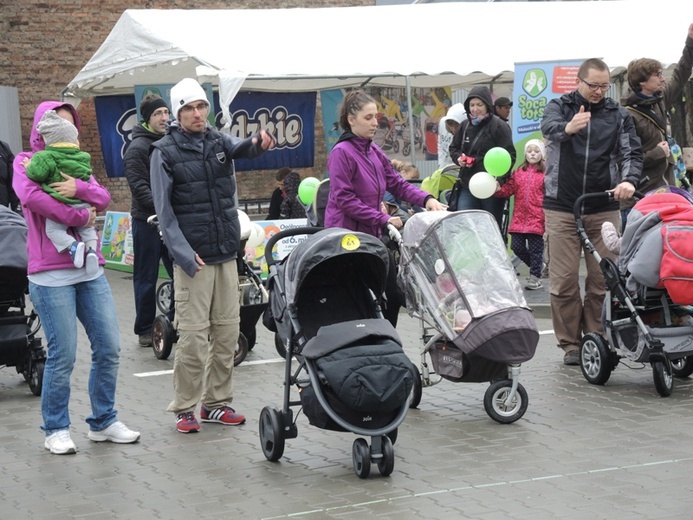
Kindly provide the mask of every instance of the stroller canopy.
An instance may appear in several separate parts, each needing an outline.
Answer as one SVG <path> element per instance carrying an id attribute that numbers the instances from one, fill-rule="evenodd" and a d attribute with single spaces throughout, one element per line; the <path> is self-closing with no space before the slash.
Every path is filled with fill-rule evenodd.
<path id="1" fill-rule="evenodd" d="M 296 303 L 301 286 L 311 273 L 326 262 L 332 262 L 334 271 L 340 269 L 340 263 L 357 262 L 359 269 L 359 276 L 376 295 L 380 295 L 384 290 L 388 273 L 389 259 L 387 248 L 381 240 L 365 233 L 355 232 L 340 228 L 328 228 L 310 236 L 293 249 L 286 261 L 283 279 L 286 302 L 288 306 Z"/>
<path id="2" fill-rule="evenodd" d="M 0 205 L 0 267 L 26 271 L 28 264 L 28 257 L 26 248 L 28 228 L 25 220 L 22 216 L 15 213 L 7 207 Z"/>

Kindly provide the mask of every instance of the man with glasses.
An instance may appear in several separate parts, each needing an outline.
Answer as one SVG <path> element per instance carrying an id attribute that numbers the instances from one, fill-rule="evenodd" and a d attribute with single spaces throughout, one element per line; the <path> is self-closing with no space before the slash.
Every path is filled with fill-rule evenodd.
<path id="1" fill-rule="evenodd" d="M 621 99 L 621 103 L 628 108 L 635 122 L 637 133 L 640 139 L 644 156 L 642 182 L 637 191 L 645 193 L 662 186 L 675 185 L 674 166 L 675 162 L 671 152 L 668 139 L 670 135 L 668 114 L 675 102 L 682 98 L 684 88 L 691 75 L 693 64 L 693 23 L 688 28 L 687 38 L 681 57 L 675 67 L 671 79 L 668 84 L 664 77 L 662 64 L 658 60 L 647 58 L 636 59 L 630 62 L 627 69 L 627 78 L 630 89 Z M 627 216 L 636 201 L 621 201 L 620 207 L 623 227 L 625 227 Z"/>
<path id="2" fill-rule="evenodd" d="M 564 365 L 579 365 L 579 351 L 583 333 L 593 332 L 604 333 L 601 321 L 601 313 L 605 292 L 603 275 L 594 257 L 586 251 L 584 255 L 587 269 L 584 302 L 581 295 L 579 273 L 583 243 L 577 234 L 573 206 L 578 197 L 585 193 L 612 191 L 615 200 L 607 204 L 590 202 L 585 203 L 582 213 L 587 234 L 601 256 L 615 258 L 606 248 L 600 235 L 603 222 L 619 223 L 618 201 L 631 198 L 642 173 L 642 155 L 633 120 L 628 111 L 606 95 L 611 86 L 609 68 L 601 59 L 592 58 L 582 63 L 578 70 L 575 90 L 549 102 L 541 122 L 541 131 L 547 141 L 547 164 L 545 176 L 545 195 L 543 204 L 546 220 L 547 243 L 552 256 L 549 264 L 550 296 L 553 325 L 559 348 L 564 351 Z"/>
<path id="3" fill-rule="evenodd" d="M 195 415 L 195 407 L 201 402 L 201 421 L 240 426 L 246 418 L 231 408 L 233 363 L 239 333 L 240 311 L 236 257 L 240 249 L 240 226 L 234 198 L 236 188 L 233 158 L 255 158 L 274 146 L 275 140 L 264 130 L 253 136 L 242 140 L 217 131 L 207 123 L 210 106 L 205 92 L 196 80 L 187 77 L 171 88 L 171 109 L 175 118 L 164 137 L 152 145 L 151 174 L 154 203 L 165 243 L 174 260 L 175 320 L 179 338 L 177 342 L 173 376 L 174 398 L 167 409 L 176 415 L 177 431 L 184 433 L 198 432 L 200 427 Z"/>

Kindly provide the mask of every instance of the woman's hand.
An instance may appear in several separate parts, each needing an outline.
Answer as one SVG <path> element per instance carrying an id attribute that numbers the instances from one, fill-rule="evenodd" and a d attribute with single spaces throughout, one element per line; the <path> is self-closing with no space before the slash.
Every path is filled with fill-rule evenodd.
<path id="1" fill-rule="evenodd" d="M 425 209 L 429 211 L 442 211 L 447 210 L 448 206 L 444 204 L 443 204 L 436 199 L 432 197 L 427 200 L 425 205 Z"/>
<path id="2" fill-rule="evenodd" d="M 400 229 L 403 227 L 403 223 L 401 218 L 399 217 L 392 217 L 388 220 L 388 224 L 392 224 L 396 229 Z"/>
<path id="3" fill-rule="evenodd" d="M 68 175 L 60 171 L 61 176 L 66 180 L 51 183 L 49 186 L 54 189 L 60 195 L 64 197 L 71 198 L 75 197 L 77 189 L 76 182 L 75 178 Z"/>

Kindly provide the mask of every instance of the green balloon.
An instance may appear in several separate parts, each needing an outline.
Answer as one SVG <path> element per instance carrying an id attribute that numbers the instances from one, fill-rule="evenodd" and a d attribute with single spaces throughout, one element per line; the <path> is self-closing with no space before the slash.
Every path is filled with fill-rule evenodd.
<path id="1" fill-rule="evenodd" d="M 510 153 L 505 149 L 501 147 L 493 147 L 484 155 L 484 167 L 488 173 L 496 177 L 505 175 L 510 169 L 512 161 Z"/>
<path id="2" fill-rule="evenodd" d="M 315 193 L 320 182 L 317 178 L 313 177 L 307 177 L 301 181 L 298 188 L 298 196 L 300 201 L 305 205 L 309 205 L 313 202 Z"/>

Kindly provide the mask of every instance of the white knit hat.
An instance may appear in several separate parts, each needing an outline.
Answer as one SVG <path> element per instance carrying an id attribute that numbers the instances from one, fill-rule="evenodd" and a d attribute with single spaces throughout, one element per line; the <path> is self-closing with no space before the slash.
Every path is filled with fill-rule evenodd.
<path id="1" fill-rule="evenodd" d="M 55 110 L 48 110 L 43 115 L 36 127 L 37 132 L 42 136 L 44 143 L 48 146 L 58 143 L 67 143 L 78 144 L 78 129 L 69 121 L 59 116 Z"/>
<path id="2" fill-rule="evenodd" d="M 171 100 L 171 109 L 174 113 L 177 120 L 179 111 L 185 105 L 198 101 L 204 101 L 209 104 L 205 91 L 195 79 L 189 78 L 185 78 L 172 87 L 170 92 Z"/>
<path id="3" fill-rule="evenodd" d="M 524 147 L 524 154 L 526 155 L 528 147 L 532 145 L 537 146 L 539 149 L 542 156 L 542 159 L 546 160 L 546 154 L 545 145 L 543 141 L 539 139 L 529 139 L 531 140 L 527 141 Z"/>

